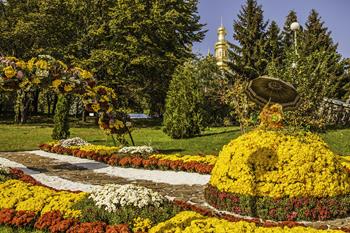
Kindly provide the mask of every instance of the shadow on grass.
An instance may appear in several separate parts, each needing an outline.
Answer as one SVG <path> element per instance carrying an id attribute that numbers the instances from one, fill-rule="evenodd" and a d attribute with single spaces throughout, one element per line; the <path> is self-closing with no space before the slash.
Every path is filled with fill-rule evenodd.
<path id="1" fill-rule="evenodd" d="M 183 149 L 166 149 L 162 150 L 158 150 L 159 153 L 164 154 L 169 154 L 178 153 L 184 151 Z"/>
<path id="2" fill-rule="evenodd" d="M 206 133 L 199 135 L 198 135 L 193 138 L 198 137 L 204 137 L 208 136 L 219 135 L 229 133 L 240 132 L 240 129 L 234 129 L 230 130 L 219 132 Z"/>

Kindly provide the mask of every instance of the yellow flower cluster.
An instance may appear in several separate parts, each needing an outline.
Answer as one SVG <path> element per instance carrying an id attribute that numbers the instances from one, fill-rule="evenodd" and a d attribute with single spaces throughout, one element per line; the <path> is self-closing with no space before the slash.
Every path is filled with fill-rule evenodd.
<path id="1" fill-rule="evenodd" d="M 93 79 L 93 74 L 90 72 L 81 68 L 77 67 L 76 66 L 73 70 L 78 73 L 79 77 L 81 77 L 83 79 Z"/>
<path id="2" fill-rule="evenodd" d="M 261 227 L 256 226 L 254 223 L 249 223 L 244 221 L 236 222 L 230 222 L 226 220 L 210 217 L 205 217 L 197 213 L 189 211 L 183 211 L 178 214 L 174 217 L 164 222 L 160 223 L 154 227 L 150 229 L 149 233 L 213 233 L 211 232 L 220 233 L 302 233 L 321 233 L 325 232 L 334 233 L 340 233 L 343 231 L 333 230 L 320 230 L 312 228 L 302 227 L 295 227 L 291 228 L 285 227 L 284 228 L 278 227 L 273 227 L 269 228 Z"/>
<path id="3" fill-rule="evenodd" d="M 343 166 L 344 166 L 348 169 L 350 169 L 350 156 L 339 156 L 338 158 Z"/>
<path id="4" fill-rule="evenodd" d="M 220 153 L 218 160 L 212 172 L 210 184 L 225 192 L 258 196 L 283 197 L 308 196 L 320 197 L 335 196 L 350 193 L 350 179 L 349 174 L 341 164 L 337 157 L 320 137 L 311 133 L 301 133 L 297 135 L 291 135 L 287 134 L 282 131 L 273 131 L 255 130 L 239 137 L 226 145 Z"/>
<path id="5" fill-rule="evenodd" d="M 152 226 L 152 221 L 148 218 L 144 218 L 138 217 L 134 219 L 133 229 L 132 227 L 132 229 L 134 233 L 141 232 L 148 232 L 148 231 Z"/>
<path id="6" fill-rule="evenodd" d="M 207 155 L 203 156 L 199 155 L 189 155 L 173 154 L 169 155 L 161 154 L 154 154 L 156 155 L 151 155 L 150 158 L 154 158 L 162 160 L 180 161 L 187 162 L 198 162 L 213 165 L 216 163 L 218 157 L 213 155 Z"/>
<path id="7" fill-rule="evenodd" d="M 97 153 L 101 155 L 112 155 L 113 153 L 117 153 L 120 148 L 121 147 L 106 146 L 100 145 L 96 145 L 88 144 L 90 145 L 78 146 L 72 146 L 68 148 L 73 149 L 79 149 L 79 150 L 87 152 L 92 152 L 90 151 Z"/>
<path id="8" fill-rule="evenodd" d="M 3 69 L 3 70 L 6 77 L 10 79 L 11 78 L 15 76 L 17 72 L 15 70 L 12 66 L 8 66 Z"/>
<path id="9" fill-rule="evenodd" d="M 58 210 L 62 212 L 66 218 L 70 217 L 74 218 L 79 217 L 81 213 L 79 210 L 75 210 L 71 209 L 73 205 L 79 201 L 86 196 L 86 193 L 72 193 L 64 191 L 55 191 L 45 187 L 40 186 L 36 186 L 17 180 L 9 180 L 3 183 L 0 183 L 0 209 L 5 208 L 20 210 L 33 211 L 37 213 L 43 214 L 50 211 Z"/>

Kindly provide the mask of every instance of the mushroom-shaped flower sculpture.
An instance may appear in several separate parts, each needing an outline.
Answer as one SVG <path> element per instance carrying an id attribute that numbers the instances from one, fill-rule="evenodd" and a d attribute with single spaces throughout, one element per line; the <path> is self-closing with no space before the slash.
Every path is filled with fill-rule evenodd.
<path id="1" fill-rule="evenodd" d="M 283 110 L 292 110 L 299 106 L 300 100 L 299 95 L 294 87 L 290 84 L 279 79 L 267 76 L 261 76 L 251 81 L 246 89 L 246 93 L 251 100 L 261 106 L 264 106 L 269 103 L 273 104 L 277 103 L 283 106 Z"/>

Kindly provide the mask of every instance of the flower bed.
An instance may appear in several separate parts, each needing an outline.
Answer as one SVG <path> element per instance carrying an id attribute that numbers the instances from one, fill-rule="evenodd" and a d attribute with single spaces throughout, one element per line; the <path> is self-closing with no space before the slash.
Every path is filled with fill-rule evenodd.
<path id="1" fill-rule="evenodd" d="M 318 233 L 325 232 L 340 233 L 343 231 L 335 230 L 318 230 L 313 228 L 299 227 L 301 226 L 291 228 L 287 227 L 276 227 L 272 228 L 258 227 L 255 223 L 251 223 L 244 221 L 234 222 L 230 222 L 226 220 L 213 217 L 206 217 L 195 212 L 188 211 L 181 212 L 171 219 L 165 222 L 159 224 L 149 230 L 149 233 L 168 232 L 195 233 L 224 232 L 235 232 L 239 233 L 243 232 L 250 233 L 274 232 L 297 233 L 301 232 L 308 233 Z"/>
<path id="2" fill-rule="evenodd" d="M 134 232 L 144 232 L 150 228 L 152 224 L 156 224 L 170 218 L 179 212 L 179 208 L 173 203 L 149 189 L 132 185 L 107 185 L 102 187 L 98 187 L 91 193 L 60 191 L 50 188 L 44 186 L 31 177 L 16 169 L 1 168 L 0 171 L 7 178 L 0 182 L 0 225 L 6 225 L 20 227 L 33 228 L 41 230 L 47 230 L 51 232 L 102 232 L 119 233 Z"/>
<path id="3" fill-rule="evenodd" d="M 72 209 L 73 204 L 77 202 L 83 198 L 86 194 L 82 192 L 80 193 L 72 193 L 64 191 L 56 191 L 40 186 L 33 185 L 19 180 L 14 179 L 10 179 L 0 184 L 0 209 L 14 209 L 17 211 L 27 211 L 42 215 L 47 212 L 52 211 L 59 210 L 66 217 L 70 217 L 74 218 L 80 216 L 80 211 Z"/>
<path id="4" fill-rule="evenodd" d="M 44 213 L 28 210 L 18 210 L 7 208 L 0 208 L 0 225 L 31 228 L 53 232 L 97 232 L 120 233 L 135 232 L 139 233 L 154 232 L 204 232 L 285 232 L 325 232 L 323 231 L 305 227 L 302 223 L 291 221 L 278 222 L 262 221 L 256 218 L 244 219 L 223 213 L 220 213 L 179 200 L 175 200 L 171 202 L 144 188 L 140 187 L 135 188 L 128 185 L 124 187 L 119 185 L 106 185 L 108 186 L 98 188 L 87 197 L 87 193 L 80 201 L 73 201 L 70 208 L 81 211 L 79 218 L 66 217 L 60 210 L 51 210 Z M 16 181 L 20 184 L 14 192 L 20 193 L 23 187 L 30 187 L 34 190 L 38 188 L 47 189 L 45 192 L 62 192 L 47 188 L 42 186 L 32 178 L 15 169 L 7 170 L 9 179 L 4 182 L 0 182 L 0 185 L 9 184 L 14 181 L 13 177 L 17 176 L 22 178 L 27 177 L 24 181 Z M 82 193 L 63 192 L 73 195 L 82 195 Z M 342 231 L 350 232 L 349 228 L 341 228 Z M 26 191 L 23 198 L 30 198 Z M 326 225 L 319 227 L 326 230 Z M 4 189 L 0 189 L 0 193 L 5 192 Z M 63 200 L 57 199 L 58 204 Z M 96 203 L 100 201 L 100 208 Z M 183 212 L 178 212 L 181 210 L 190 210 Z M 114 208 L 105 208 L 112 205 Z M 138 198 L 143 195 L 145 198 Z M 339 231 L 328 231 L 331 232 L 341 232 Z M 125 203 L 123 207 L 121 203 Z"/>
<path id="5" fill-rule="evenodd" d="M 216 156 L 212 155 L 201 156 L 197 155 L 181 155 L 177 154 L 171 155 L 157 154 L 147 155 L 147 156 L 140 154 L 128 154 L 118 153 L 117 148 L 113 147 L 99 146 L 91 145 L 79 147 L 78 146 L 68 147 L 63 147 L 54 143 L 49 143 L 38 146 L 43 150 L 49 152 L 61 154 L 71 155 L 82 158 L 92 159 L 97 161 L 106 163 L 113 166 L 129 167 L 151 169 L 174 170 L 178 171 L 195 172 L 203 174 L 210 174 L 216 161 Z"/>
<path id="6" fill-rule="evenodd" d="M 316 197 L 285 197 L 281 198 L 261 197 L 224 192 L 220 192 L 216 187 L 209 185 L 205 190 L 205 197 L 208 203 L 217 209 L 223 210 L 247 216 L 258 216 L 261 218 L 269 220 L 286 221 L 295 221 L 302 220 L 313 221 L 317 220 L 321 221 L 329 219 L 342 218 L 348 218 L 350 202 L 350 195 L 331 197 L 324 197 L 320 198 Z"/>
<path id="7" fill-rule="evenodd" d="M 217 209 L 230 211 L 242 215 L 256 216 L 265 219 L 284 220 L 321 220 L 348 217 L 350 212 L 350 175 L 348 171 L 341 163 L 339 159 L 318 136 L 310 133 L 289 134 L 282 131 L 276 131 L 254 130 L 232 141 L 223 148 L 211 176 L 210 183 L 206 190 L 206 200 Z"/>

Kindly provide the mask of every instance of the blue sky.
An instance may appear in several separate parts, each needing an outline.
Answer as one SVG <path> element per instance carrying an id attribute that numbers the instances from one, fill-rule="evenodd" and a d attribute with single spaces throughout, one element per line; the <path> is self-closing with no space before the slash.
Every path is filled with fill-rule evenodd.
<path id="1" fill-rule="evenodd" d="M 332 33 L 332 37 L 335 42 L 338 43 L 338 52 L 345 57 L 350 57 L 350 0 L 258 0 L 258 3 L 263 6 L 265 20 L 275 20 L 281 28 L 289 11 L 293 9 L 297 12 L 299 24 L 304 25 L 311 9 L 316 9 L 319 13 L 325 23 L 325 25 Z M 233 26 L 233 21 L 236 19 L 240 9 L 245 2 L 245 0 L 200 0 L 199 7 L 199 13 L 201 17 L 201 22 L 207 24 L 206 27 L 208 30 L 206 37 L 201 43 L 196 43 L 193 48 L 195 53 L 207 54 L 209 48 L 213 54 L 213 48 L 217 38 L 216 31 L 220 25 L 221 17 L 223 18 L 223 23 L 228 32 L 227 39 L 232 42 Z"/>

